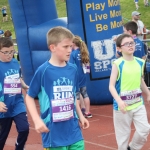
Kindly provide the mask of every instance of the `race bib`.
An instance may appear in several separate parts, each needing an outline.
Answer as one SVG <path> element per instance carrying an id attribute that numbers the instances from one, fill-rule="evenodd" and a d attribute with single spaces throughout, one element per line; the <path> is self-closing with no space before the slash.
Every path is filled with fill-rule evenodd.
<path id="1" fill-rule="evenodd" d="M 132 105 L 133 104 L 141 101 L 141 97 L 142 93 L 141 89 L 138 89 L 134 90 L 121 92 L 120 96 L 122 100 L 128 104 L 128 105 Z"/>
<path id="2" fill-rule="evenodd" d="M 53 100 L 51 101 L 52 107 L 52 112 L 53 122 L 59 122 L 68 120 L 74 117 L 73 111 L 74 107 L 74 99 L 72 98 L 68 98 L 66 99 Z"/>
<path id="3" fill-rule="evenodd" d="M 21 85 L 20 78 L 13 79 L 11 78 L 5 78 L 4 81 L 4 94 L 20 94 L 21 92 Z"/>
<path id="4" fill-rule="evenodd" d="M 89 73 L 90 73 L 90 65 L 88 64 L 83 64 L 82 66 L 84 74 Z"/>

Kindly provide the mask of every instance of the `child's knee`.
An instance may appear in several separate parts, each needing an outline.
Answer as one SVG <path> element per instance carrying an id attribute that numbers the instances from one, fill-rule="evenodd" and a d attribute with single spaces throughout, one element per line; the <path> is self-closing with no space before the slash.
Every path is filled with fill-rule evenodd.
<path id="1" fill-rule="evenodd" d="M 18 131 L 18 133 L 24 135 L 26 138 L 28 136 L 29 132 L 29 126 L 23 126 L 25 127 L 21 129 L 23 130 Z"/>
<path id="2" fill-rule="evenodd" d="M 139 133 L 141 137 L 146 138 L 147 138 L 148 134 L 149 136 L 150 130 L 150 126 L 146 127 Z"/>
<path id="3" fill-rule="evenodd" d="M 19 132 L 24 132 L 29 133 L 29 123 L 27 123 L 22 126 L 18 128 L 18 132 L 21 133 Z"/>

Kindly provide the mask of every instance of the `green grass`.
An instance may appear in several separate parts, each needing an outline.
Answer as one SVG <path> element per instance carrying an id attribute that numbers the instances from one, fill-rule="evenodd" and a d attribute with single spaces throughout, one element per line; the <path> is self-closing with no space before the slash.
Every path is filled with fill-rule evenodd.
<path id="1" fill-rule="evenodd" d="M 134 0 L 121 0 L 121 7 L 122 15 L 123 17 L 128 19 L 131 20 L 131 15 L 132 11 L 135 11 L 135 7 Z M 144 4 L 143 0 L 139 1 L 139 6 L 138 13 L 139 11 L 142 15 L 140 16 L 140 20 L 142 20 L 147 28 L 150 29 L 150 22 L 149 20 L 150 16 L 150 12 L 149 14 L 150 7 L 145 7 Z"/>
<path id="2" fill-rule="evenodd" d="M 2 19 L 2 13 L 0 16 L 0 25 L 1 29 L 6 30 L 10 30 L 12 33 L 12 38 L 15 38 L 15 33 L 13 25 L 12 20 L 10 20 L 10 16 L 11 16 L 9 5 L 7 0 L 0 0 L 0 9 L 3 6 L 7 6 L 7 11 L 9 20 L 7 21 L 9 22 L 4 22 L 3 24 Z M 135 10 L 135 7 L 134 0 L 120 0 L 121 6 L 121 8 L 122 16 L 127 19 L 130 20 L 131 20 L 131 12 Z M 141 17 L 141 19 L 144 23 L 147 28 L 150 29 L 150 22 L 149 20 L 150 16 L 150 12 L 149 14 L 150 7 L 145 7 L 143 1 L 144 0 L 140 0 L 142 1 L 139 1 L 139 6 L 140 6 L 138 11 L 142 14 Z M 66 3 L 61 0 L 55 0 L 56 2 L 56 4 L 59 18 L 60 17 L 65 17 L 66 15 Z M 126 21 L 124 18 L 124 22 L 126 22 Z M 150 34 L 148 37 L 150 38 Z"/>

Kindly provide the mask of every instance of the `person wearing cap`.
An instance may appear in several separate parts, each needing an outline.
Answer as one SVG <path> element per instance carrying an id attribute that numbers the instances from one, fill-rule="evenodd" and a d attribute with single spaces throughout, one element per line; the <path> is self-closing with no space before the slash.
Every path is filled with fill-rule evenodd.
<path id="1" fill-rule="evenodd" d="M 146 29 L 143 22 L 140 20 L 140 15 L 142 14 L 136 11 L 133 11 L 132 14 L 132 21 L 135 21 L 137 23 L 138 27 L 137 37 L 141 40 L 145 39 L 144 38 L 144 35 L 149 34 L 150 34 L 150 30 Z"/>

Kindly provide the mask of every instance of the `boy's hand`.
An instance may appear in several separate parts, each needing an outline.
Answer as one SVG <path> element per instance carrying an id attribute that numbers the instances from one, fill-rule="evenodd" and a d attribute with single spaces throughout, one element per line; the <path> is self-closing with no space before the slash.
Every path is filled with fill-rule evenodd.
<path id="1" fill-rule="evenodd" d="M 121 100 L 121 101 L 118 102 L 118 107 L 119 105 L 120 110 L 122 113 L 126 113 L 126 107 L 128 106 L 125 102 Z"/>
<path id="2" fill-rule="evenodd" d="M 80 120 L 80 126 L 83 128 L 81 129 L 85 129 L 89 128 L 89 121 L 83 116 Z"/>
<path id="3" fill-rule="evenodd" d="M 0 102 L 0 112 L 7 112 L 7 108 L 8 109 L 5 104 L 6 103 Z"/>
<path id="4" fill-rule="evenodd" d="M 35 130 L 39 133 L 44 133 L 45 131 L 45 133 L 49 132 L 49 130 L 45 124 L 42 120 L 42 119 L 39 118 L 35 123 Z"/>

